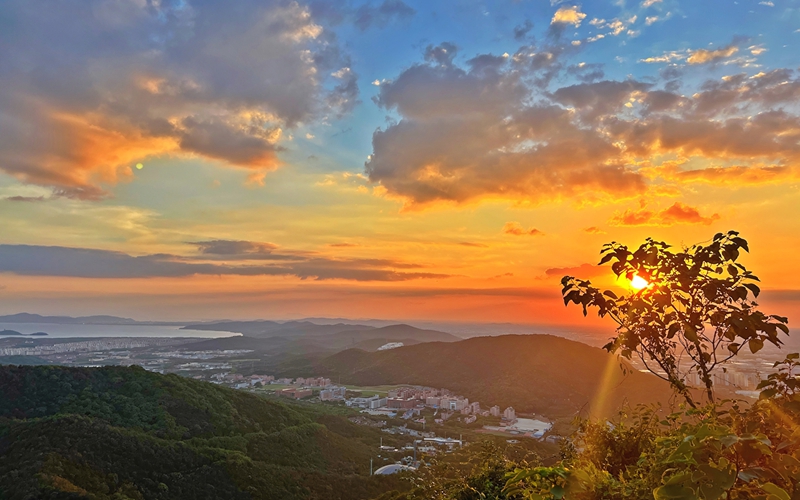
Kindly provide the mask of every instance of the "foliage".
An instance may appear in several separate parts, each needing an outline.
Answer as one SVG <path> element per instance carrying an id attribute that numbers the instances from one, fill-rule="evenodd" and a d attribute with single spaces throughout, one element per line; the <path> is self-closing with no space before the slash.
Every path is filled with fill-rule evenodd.
<path id="1" fill-rule="evenodd" d="M 696 245 L 673 253 L 669 244 L 649 238 L 637 250 L 631 251 L 627 246 L 614 242 L 604 245 L 600 265 L 611 262 L 611 269 L 618 278 L 623 276 L 629 280 L 637 276 L 647 281 L 649 286 L 624 297 L 608 290 L 602 292 L 588 281 L 566 276 L 562 279 L 564 304 L 571 302 L 581 305 L 586 315 L 588 308 L 597 308 L 598 316 L 611 318 L 618 324 L 617 335 L 605 348 L 630 359 L 635 353 L 651 372 L 667 380 L 692 407 L 697 405 L 686 381 L 687 373 L 695 372 L 703 382 L 708 401 L 714 401 L 712 371 L 738 354 L 745 344 L 754 353 L 760 350 L 766 341 L 778 347 L 781 343 L 778 332 L 788 333 L 787 318 L 762 313 L 753 299 L 758 297 L 760 289 L 755 283 L 759 279 L 737 261 L 741 250 L 749 251 L 748 243 L 735 231 L 716 234 L 708 245 Z M 654 362 L 662 373 L 649 364 Z M 683 360 L 690 367 L 684 368 Z"/>
<path id="2" fill-rule="evenodd" d="M 397 477 L 368 477 L 369 459 L 379 440 L 380 431 L 351 424 L 346 417 L 310 407 L 295 407 L 249 394 L 180 377 L 159 375 L 136 368 L 107 367 L 98 369 L 0 366 L 0 471 L 0 498 L 193 499 L 329 499 L 372 498 L 389 490 L 403 491 L 404 485 Z"/>
<path id="3" fill-rule="evenodd" d="M 502 449 L 496 444 L 487 439 L 479 444 L 472 445 L 451 455 L 440 458 L 432 458 L 413 480 L 416 487 L 402 498 L 409 500 L 497 500 L 515 499 L 519 496 L 506 491 L 507 476 L 517 470 L 522 470 L 539 464 L 539 457 L 533 453 L 523 457 L 516 457 L 513 448 Z"/>

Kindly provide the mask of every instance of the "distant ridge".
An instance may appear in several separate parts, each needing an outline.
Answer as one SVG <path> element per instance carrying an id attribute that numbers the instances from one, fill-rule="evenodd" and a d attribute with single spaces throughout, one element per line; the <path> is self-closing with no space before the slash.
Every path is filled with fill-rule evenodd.
<path id="1" fill-rule="evenodd" d="M 507 335 L 492 337 L 477 337 L 457 342 L 433 342 L 402 347 L 384 351 L 368 352 L 358 349 L 349 349 L 322 359 L 309 360 L 304 364 L 294 360 L 279 374 L 283 376 L 298 376 L 310 373 L 357 385 L 412 384 L 446 388 L 486 405 L 512 406 L 518 411 L 542 414 L 555 419 L 580 413 L 607 416 L 614 414 L 622 404 L 655 403 L 668 404 L 673 394 L 667 383 L 652 375 L 639 372 L 602 349 L 552 335 Z M 623 375 L 619 364 L 629 367 L 628 375 Z"/>
<path id="2" fill-rule="evenodd" d="M 37 332 L 28 334 L 24 334 L 14 330 L 5 329 L 5 330 L 0 331 L 0 337 L 7 336 L 35 336 L 33 337 L 47 336 L 48 334 L 44 332 Z"/>
<path id="3" fill-rule="evenodd" d="M 25 313 L 19 313 L 10 315 L 0 316 L 0 323 L 17 323 L 21 324 L 32 323 L 55 324 L 83 324 L 106 325 L 149 325 L 178 326 L 185 325 L 187 322 L 175 322 L 139 321 L 129 318 L 125 318 L 107 315 L 98 315 L 78 317 L 60 316 L 45 316 L 37 314 Z"/>

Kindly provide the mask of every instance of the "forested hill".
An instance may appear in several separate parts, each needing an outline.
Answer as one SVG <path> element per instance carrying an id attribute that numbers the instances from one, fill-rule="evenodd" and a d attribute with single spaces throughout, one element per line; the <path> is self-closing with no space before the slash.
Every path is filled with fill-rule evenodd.
<path id="1" fill-rule="evenodd" d="M 571 415 L 579 411 L 607 415 L 615 413 L 622 403 L 668 403 L 672 393 L 667 384 L 654 376 L 633 370 L 623 376 L 619 360 L 601 349 L 552 335 L 507 335 L 494 337 L 477 337 L 457 342 L 421 344 L 377 352 L 350 349 L 316 361 L 309 361 L 310 365 L 286 367 L 281 375 L 311 373 L 358 385 L 397 384 L 406 383 L 446 388 L 487 405 L 512 406 L 518 411 L 539 413 L 553 418 Z"/>
<path id="2" fill-rule="evenodd" d="M 289 407 L 260 397 L 172 375 L 163 376 L 135 368 L 110 367 L 95 369 L 84 368 L 0 366 L 0 498 L 193 499 L 366 499 L 392 488 L 394 478 L 368 477 L 369 459 L 380 437 L 379 430 L 355 426 L 343 417 Z"/>

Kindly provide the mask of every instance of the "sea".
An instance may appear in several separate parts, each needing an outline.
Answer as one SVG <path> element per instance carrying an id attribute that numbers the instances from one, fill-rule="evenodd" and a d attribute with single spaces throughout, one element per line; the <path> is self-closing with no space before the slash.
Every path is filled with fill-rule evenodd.
<path id="1" fill-rule="evenodd" d="M 144 325 L 110 325 L 76 324 L 36 323 L 0 323 L 0 330 L 11 330 L 26 334 L 41 332 L 46 332 L 47 336 L 28 337 L 36 339 L 59 338 L 87 338 L 110 337 L 158 337 L 205 338 L 216 338 L 236 336 L 241 334 L 228 332 L 193 330 L 183 330 L 178 326 Z M 21 338 L 16 336 L 0 338 Z"/>

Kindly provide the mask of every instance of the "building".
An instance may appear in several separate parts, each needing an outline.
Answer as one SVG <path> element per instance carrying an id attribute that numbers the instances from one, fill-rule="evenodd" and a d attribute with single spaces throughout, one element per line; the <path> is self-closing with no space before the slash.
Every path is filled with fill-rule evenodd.
<path id="1" fill-rule="evenodd" d="M 467 416 L 464 420 L 465 423 L 468 424 L 474 423 L 477 419 L 477 416 L 473 415 L 469 415 L 471 416 Z"/>
<path id="2" fill-rule="evenodd" d="M 453 411 L 460 411 L 469 405 L 469 400 L 465 398 L 455 397 L 448 397 L 444 398 L 441 398 L 440 407 L 441 408 Z"/>
<path id="3" fill-rule="evenodd" d="M 371 409 L 376 409 L 384 407 L 388 406 L 387 405 L 387 398 L 378 398 L 370 401 L 369 404 L 368 408 Z"/>
<path id="4" fill-rule="evenodd" d="M 326 388 L 321 390 L 319 396 L 321 401 L 340 400 L 345 399 L 346 391 L 346 387 L 341 387 L 327 386 Z"/>
<path id="5" fill-rule="evenodd" d="M 512 422 L 516 419 L 516 415 L 515 411 L 513 407 L 509 407 L 504 410 L 503 415 L 503 419 Z"/>
<path id="6" fill-rule="evenodd" d="M 425 402 L 426 406 L 436 407 L 440 407 L 441 398 L 434 396 L 430 396 L 425 399 Z"/>
<path id="7" fill-rule="evenodd" d="M 288 397 L 296 399 L 300 399 L 311 396 L 314 392 L 309 388 L 288 388 L 278 391 L 278 395 L 284 397 Z"/>
<path id="8" fill-rule="evenodd" d="M 377 395 L 375 395 L 369 398 L 361 397 L 352 398 L 346 401 L 347 406 L 354 407 L 369 409 L 373 409 L 380 408 L 387 405 L 387 398 L 381 398 Z"/>
<path id="9" fill-rule="evenodd" d="M 489 411 L 490 415 L 494 417 L 500 417 L 501 413 L 500 407 L 496 405 L 492 407 L 491 407 Z"/>
<path id="10" fill-rule="evenodd" d="M 388 397 L 387 404 L 388 408 L 397 408 L 406 409 L 415 407 L 418 402 L 414 399 L 389 398 Z"/>

